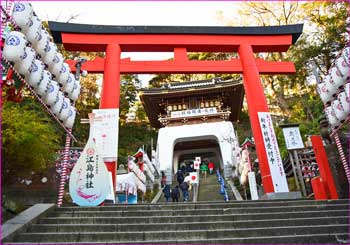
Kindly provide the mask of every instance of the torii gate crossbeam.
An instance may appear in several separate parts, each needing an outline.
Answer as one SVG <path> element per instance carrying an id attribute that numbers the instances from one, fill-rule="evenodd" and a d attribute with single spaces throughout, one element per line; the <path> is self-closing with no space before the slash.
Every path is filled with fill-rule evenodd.
<path id="1" fill-rule="evenodd" d="M 268 163 L 261 129 L 258 118 L 258 112 L 268 112 L 268 108 L 260 78 L 260 74 L 291 74 L 295 72 L 294 64 L 290 62 L 269 62 L 256 58 L 254 52 L 286 52 L 290 46 L 296 42 L 302 31 L 303 24 L 282 26 L 254 27 L 199 27 L 151 26 L 108 26 L 76 24 L 49 22 L 49 26 L 56 43 L 63 43 L 66 50 L 74 51 L 101 52 L 106 52 L 105 58 L 98 58 L 83 64 L 82 69 L 97 73 L 104 73 L 104 78 L 100 105 L 100 109 L 119 108 L 120 74 L 127 73 L 141 74 L 154 73 L 243 73 L 244 87 L 247 100 L 250 119 L 258 156 L 263 185 L 265 193 L 275 192 Z M 174 59 L 165 61 L 134 61 L 120 58 L 121 52 L 174 52 Z M 239 58 L 226 61 L 191 61 L 187 59 L 187 52 L 238 52 Z M 73 71 L 74 69 L 73 63 L 69 62 Z M 115 173 L 115 165 L 111 171 Z"/>

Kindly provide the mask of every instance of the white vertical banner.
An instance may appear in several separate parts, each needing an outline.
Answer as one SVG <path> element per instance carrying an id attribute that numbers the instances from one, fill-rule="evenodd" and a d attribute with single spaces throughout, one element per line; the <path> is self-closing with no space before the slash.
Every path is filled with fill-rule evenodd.
<path id="1" fill-rule="evenodd" d="M 102 158 L 115 158 L 112 160 L 117 160 L 118 150 L 118 141 L 119 119 L 119 109 L 96 109 L 92 111 L 95 115 L 95 119 L 92 130 L 93 136 L 95 140 L 98 149 L 100 153 Z"/>
<path id="2" fill-rule="evenodd" d="M 264 143 L 266 154 L 268 161 L 271 176 L 275 192 L 289 192 L 288 185 L 286 178 L 280 153 L 277 140 L 273 126 L 272 120 L 271 116 L 269 112 L 258 112 L 258 115 Z"/>

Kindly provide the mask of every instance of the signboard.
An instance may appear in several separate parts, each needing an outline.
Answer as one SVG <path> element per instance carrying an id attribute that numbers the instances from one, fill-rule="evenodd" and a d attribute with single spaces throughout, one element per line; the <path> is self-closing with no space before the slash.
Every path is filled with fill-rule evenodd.
<path id="1" fill-rule="evenodd" d="M 287 182 L 279 149 L 277 139 L 275 134 L 271 117 L 269 112 L 258 112 L 258 115 L 264 143 L 266 153 L 270 170 L 270 172 L 275 192 L 289 192 L 288 186 Z"/>
<path id="2" fill-rule="evenodd" d="M 217 111 L 216 107 L 211 107 L 209 108 L 193 109 L 177 111 L 172 111 L 171 113 L 171 117 L 174 118 L 182 117 L 195 116 L 206 115 L 213 114 L 217 113 Z"/>
<path id="3" fill-rule="evenodd" d="M 198 172 L 190 172 L 190 176 L 189 174 L 190 178 L 190 183 L 193 184 L 198 184 Z"/>
<path id="4" fill-rule="evenodd" d="M 109 193 L 110 191 L 110 184 L 108 180 L 109 178 L 107 169 L 99 153 L 91 135 L 91 129 L 90 132 L 90 136 L 88 141 L 77 162 L 71 172 L 69 183 L 69 192 L 74 203 L 81 206 L 96 206 L 103 202 Z"/>
<path id="5" fill-rule="evenodd" d="M 304 148 L 302 137 L 301 138 L 299 127 L 284 127 L 283 129 L 282 127 L 284 137 L 285 139 L 287 149 L 290 150 L 300 149 Z"/>
<path id="6" fill-rule="evenodd" d="M 257 200 L 259 199 L 258 194 L 256 181 L 255 174 L 254 172 L 250 172 L 248 173 L 249 189 L 250 187 L 251 200 Z"/>
<path id="7" fill-rule="evenodd" d="M 199 162 L 200 164 L 201 162 L 201 157 L 195 157 L 195 161 Z"/>
<path id="8" fill-rule="evenodd" d="M 119 109 L 97 109 L 93 110 L 95 117 L 92 129 L 92 134 L 97 146 L 99 152 L 102 158 L 114 158 L 112 161 L 117 159 L 118 141 L 119 117 Z"/>

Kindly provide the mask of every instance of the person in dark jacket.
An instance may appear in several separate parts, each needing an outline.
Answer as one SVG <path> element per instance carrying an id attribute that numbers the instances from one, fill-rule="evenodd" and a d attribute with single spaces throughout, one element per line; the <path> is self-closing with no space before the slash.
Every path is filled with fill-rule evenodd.
<path id="1" fill-rule="evenodd" d="M 189 186 L 187 182 L 182 182 L 180 186 L 181 191 L 182 191 L 184 202 L 188 201 L 189 197 L 189 191 L 188 193 Z"/>
<path id="2" fill-rule="evenodd" d="M 186 173 L 190 173 L 195 171 L 194 170 L 191 165 L 192 164 L 188 164 L 186 167 Z"/>
<path id="3" fill-rule="evenodd" d="M 172 189 L 171 194 L 173 202 L 176 202 L 174 201 L 178 202 L 180 195 L 179 187 L 177 186 L 176 186 Z"/>
<path id="4" fill-rule="evenodd" d="M 177 176 L 177 181 L 179 185 L 184 181 L 184 176 L 183 172 L 179 169 L 176 174 Z"/>
<path id="5" fill-rule="evenodd" d="M 165 199 L 166 197 L 166 202 L 169 202 L 170 201 L 171 193 L 170 187 L 169 185 L 165 185 L 163 191 Z"/>

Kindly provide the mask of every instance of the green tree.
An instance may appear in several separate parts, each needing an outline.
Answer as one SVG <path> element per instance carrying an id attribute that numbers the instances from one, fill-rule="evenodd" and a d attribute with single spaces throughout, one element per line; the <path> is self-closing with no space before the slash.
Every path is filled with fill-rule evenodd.
<path id="1" fill-rule="evenodd" d="M 136 86 L 138 86 L 141 82 L 138 77 L 137 75 L 130 75 L 126 74 L 121 76 L 120 97 L 120 113 L 119 111 L 121 123 L 125 123 L 126 117 L 126 115 L 134 104 L 137 98 L 137 93 Z"/>
<path id="2" fill-rule="evenodd" d="M 303 33 L 296 43 L 285 53 L 257 54 L 268 60 L 289 60 L 294 62 L 296 69 L 296 74 L 288 76 L 262 76 L 262 81 L 265 86 L 266 96 L 270 107 L 270 111 L 279 114 L 288 122 L 296 122 L 301 123 L 300 128 L 303 136 L 310 134 L 319 134 L 318 121 L 319 117 L 324 114 L 323 109 L 323 105 L 316 91 L 316 86 L 309 81 L 315 81 L 311 69 L 311 62 L 315 63 L 320 71 L 322 79 L 326 75 L 340 50 L 345 46 L 346 37 L 346 23 L 347 13 L 349 6 L 349 2 L 309 2 L 303 3 L 282 1 L 280 2 L 250 2 L 242 3 L 242 10 L 239 12 L 245 16 L 243 24 L 266 26 L 267 25 L 280 25 L 300 23 L 304 23 L 304 28 Z M 282 136 L 281 131 L 277 130 L 279 136 Z"/>
<path id="3" fill-rule="evenodd" d="M 27 97 L 22 103 L 15 103 L 8 101 L 3 105 L 2 112 L 2 173 L 4 182 L 9 183 L 13 181 L 18 177 L 24 177 L 29 175 L 32 171 L 37 172 L 44 171 L 49 165 L 53 164 L 59 145 L 60 133 L 52 120 L 45 111 L 43 111 L 39 104 Z"/>

